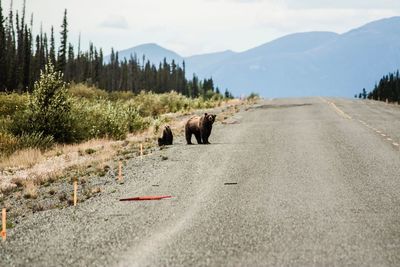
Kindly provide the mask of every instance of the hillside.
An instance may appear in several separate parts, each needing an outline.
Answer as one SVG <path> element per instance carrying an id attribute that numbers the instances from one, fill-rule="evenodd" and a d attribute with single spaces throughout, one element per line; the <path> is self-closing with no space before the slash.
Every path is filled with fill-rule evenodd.
<path id="1" fill-rule="evenodd" d="M 159 62 L 165 57 L 169 60 L 174 59 L 178 62 L 186 61 L 186 76 L 190 78 L 194 72 L 201 78 L 212 76 L 216 84 L 221 88 L 229 88 L 235 95 L 248 94 L 252 91 L 256 91 L 267 97 L 306 96 L 320 95 L 329 96 L 342 96 L 351 97 L 363 88 L 371 89 L 383 74 L 396 70 L 400 67 L 400 16 L 386 19 L 375 21 L 342 34 L 330 32 L 311 32 L 291 34 L 242 52 L 237 53 L 229 50 L 221 52 L 193 56 L 185 58 L 171 51 L 154 44 L 148 44 L 139 46 L 120 52 L 120 58 L 127 57 L 134 51 L 139 56 L 146 54 L 147 58 L 154 62 Z"/>
<path id="2" fill-rule="evenodd" d="M 169 63 L 174 60 L 178 63 L 182 63 L 183 59 L 180 55 L 170 50 L 164 48 L 154 43 L 147 43 L 130 48 L 124 50 L 118 51 L 119 59 L 124 59 L 124 58 L 128 59 L 132 56 L 136 55 L 141 61 L 144 54 L 147 60 L 158 65 L 159 62 L 163 61 L 165 57 Z M 106 56 L 104 60 L 108 62 L 110 57 Z"/>

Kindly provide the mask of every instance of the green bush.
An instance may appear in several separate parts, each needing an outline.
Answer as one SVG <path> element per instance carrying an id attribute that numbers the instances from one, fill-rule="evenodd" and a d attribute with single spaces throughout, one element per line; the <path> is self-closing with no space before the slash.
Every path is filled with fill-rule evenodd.
<path id="1" fill-rule="evenodd" d="M 131 99 L 135 96 L 134 95 L 132 92 L 128 91 L 115 91 L 117 92 L 113 92 L 109 93 L 108 98 L 113 101 L 123 100 L 126 101 Z"/>
<path id="2" fill-rule="evenodd" d="M 75 99 L 72 103 L 73 125 L 73 135 L 75 140 L 84 140 L 92 138 L 109 137 L 116 139 L 121 139 L 125 138 L 127 133 L 134 132 L 147 128 L 150 124 L 148 119 L 140 116 L 134 105 L 130 102 L 126 103 L 122 101 L 113 102 L 108 100 L 99 100 L 91 101 L 83 99 L 79 100 Z"/>
<path id="3" fill-rule="evenodd" d="M 105 91 L 94 87 L 90 87 L 84 84 L 80 83 L 81 84 L 75 84 L 71 86 L 68 88 L 68 92 L 71 96 L 79 98 L 96 99 L 107 99 L 109 94 Z"/>
<path id="4" fill-rule="evenodd" d="M 11 128 L 13 124 L 13 118 L 12 120 L 11 116 L 6 116 L 4 117 L 0 117 L 0 133 L 8 133 Z"/>
<path id="5" fill-rule="evenodd" d="M 257 93 L 251 92 L 249 96 L 247 98 L 248 101 L 256 100 L 260 98 L 259 94 Z"/>
<path id="6" fill-rule="evenodd" d="M 47 149 L 53 146 L 54 142 L 54 138 L 51 136 L 45 136 L 43 133 L 39 132 L 35 132 L 31 133 L 24 133 L 16 138 L 18 138 L 18 149 L 31 148 L 37 148 L 43 150 Z"/>
<path id="7" fill-rule="evenodd" d="M 55 72 L 53 65 L 47 65 L 44 71 L 41 72 L 40 79 L 35 83 L 33 92 L 29 99 L 29 103 L 26 109 L 16 114 L 15 124 L 12 128 L 15 135 L 21 135 L 24 133 L 41 133 L 45 136 L 52 136 L 57 142 L 70 142 L 74 141 L 73 137 L 70 135 L 72 131 L 71 108 L 71 103 L 70 98 L 67 93 L 66 84 L 63 80 L 63 76 L 61 72 Z"/>
<path id="8" fill-rule="evenodd" d="M 25 109 L 28 103 L 28 95 L 26 94 L 21 95 L 21 94 L 14 93 L 10 94 L 0 93 L 0 116 L 4 117 L 7 116 L 12 116 L 18 111 Z"/>
<path id="9" fill-rule="evenodd" d="M 10 134 L 0 132 L 0 157 L 8 156 L 9 155 L 16 151 L 18 147 L 18 139 L 14 136 Z"/>
<path id="10" fill-rule="evenodd" d="M 41 133 L 28 133 L 30 134 L 25 133 L 19 136 L 15 136 L 11 134 L 7 133 L 0 133 L 0 157 L 2 157 L 10 155 L 16 151 L 21 149 L 30 148 L 35 148 L 43 150 L 51 147 L 54 143 L 53 137 L 49 136 L 45 136 Z"/>

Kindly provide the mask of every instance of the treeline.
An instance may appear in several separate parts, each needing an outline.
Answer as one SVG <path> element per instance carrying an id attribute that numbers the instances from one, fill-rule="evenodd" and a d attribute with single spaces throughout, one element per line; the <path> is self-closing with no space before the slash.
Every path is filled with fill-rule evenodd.
<path id="1" fill-rule="evenodd" d="M 379 83 L 375 85 L 374 89 L 369 93 L 367 97 L 370 99 L 385 101 L 386 101 L 386 99 L 390 102 L 400 102 L 400 75 L 398 70 L 396 73 L 391 73 L 387 75 L 383 76 Z"/>
<path id="2" fill-rule="evenodd" d="M 49 35 L 41 30 L 39 34 L 33 37 L 33 14 L 28 23 L 26 19 L 25 8 L 25 1 L 21 14 L 13 10 L 12 3 L 7 16 L 4 16 L 0 0 L 0 92 L 15 91 L 21 92 L 32 91 L 35 81 L 39 78 L 41 70 L 49 63 L 64 74 L 64 78 L 67 82 L 84 83 L 109 91 L 130 91 L 136 93 L 143 91 L 149 91 L 160 93 L 175 91 L 189 97 L 200 97 L 209 98 L 215 95 L 221 94 L 219 88 L 215 86 L 212 78 L 201 80 L 194 74 L 191 80 L 186 79 L 185 68 L 185 61 L 181 66 L 174 61 L 170 63 L 165 60 L 157 65 L 153 64 L 143 56 L 141 60 L 134 54 L 128 59 L 119 59 L 118 52 L 111 51 L 109 62 L 104 62 L 103 50 L 95 47 L 91 42 L 88 51 L 81 51 L 80 40 L 76 49 L 73 44 L 68 42 L 68 29 L 67 10 L 65 10 L 60 31 L 60 45 L 56 49 L 54 33 L 54 28 L 52 27 Z M 229 91 L 225 89 L 224 96 L 228 98 L 233 97 Z"/>

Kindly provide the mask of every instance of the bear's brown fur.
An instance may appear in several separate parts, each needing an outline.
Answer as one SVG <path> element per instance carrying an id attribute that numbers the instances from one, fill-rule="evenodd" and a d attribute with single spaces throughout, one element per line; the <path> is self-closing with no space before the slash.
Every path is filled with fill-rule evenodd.
<path id="1" fill-rule="evenodd" d="M 213 123 L 215 122 L 216 115 L 212 114 L 208 114 L 206 113 L 202 116 L 195 116 L 189 119 L 186 124 L 185 127 L 185 132 L 187 144 L 192 144 L 191 142 L 191 138 L 192 134 L 194 134 L 198 144 L 210 144 L 208 140 L 209 137 L 211 133 Z"/>
<path id="2" fill-rule="evenodd" d="M 166 125 L 164 128 L 163 133 L 161 138 L 158 138 L 158 144 L 159 146 L 172 145 L 173 143 L 173 136 L 172 132 L 170 128 L 170 126 Z"/>

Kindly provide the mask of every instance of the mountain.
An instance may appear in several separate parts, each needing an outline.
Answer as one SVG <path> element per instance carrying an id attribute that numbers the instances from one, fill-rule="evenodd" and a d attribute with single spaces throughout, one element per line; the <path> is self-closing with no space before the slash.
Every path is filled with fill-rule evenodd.
<path id="1" fill-rule="evenodd" d="M 301 33 L 287 36 L 255 48 L 239 53 L 228 60 L 218 62 L 218 69 L 213 69 L 212 73 L 215 83 L 228 88 L 236 95 L 255 91 L 264 96 L 276 97 L 321 95 L 330 96 L 343 96 L 352 97 L 356 92 L 360 92 L 364 87 L 369 91 L 383 75 L 400 68 L 400 16 L 373 22 L 340 35 L 332 33 L 320 32 Z"/>
<path id="2" fill-rule="evenodd" d="M 339 35 L 329 32 L 309 32 L 292 34 L 254 48 L 237 54 L 225 60 L 214 64 L 214 67 L 197 72 L 200 77 L 207 76 L 212 76 L 215 82 L 223 88 L 228 87 L 235 95 L 246 94 L 252 91 L 256 91 L 265 96 L 280 96 L 279 91 L 291 89 L 287 87 L 285 89 L 281 86 L 284 82 L 289 81 L 294 78 L 294 74 L 305 74 L 306 70 L 311 71 L 312 67 L 306 62 L 301 62 L 298 56 L 320 46 L 332 41 Z M 270 86 L 276 84 L 277 86 Z M 292 69 L 292 71 L 287 70 Z"/>
<path id="3" fill-rule="evenodd" d="M 166 58 L 169 63 L 174 59 L 177 63 L 181 64 L 184 58 L 172 51 L 162 47 L 154 43 L 149 43 L 140 45 L 124 50 L 118 51 L 119 60 L 124 58 L 128 59 L 132 56 L 136 55 L 138 59 L 142 60 L 144 54 L 147 62 L 147 60 L 157 65 L 161 62 Z M 110 56 L 106 56 L 104 60 L 106 62 L 110 61 Z"/>
<path id="4" fill-rule="evenodd" d="M 400 68 L 400 17 L 393 17 L 372 22 L 342 34 L 330 32 L 311 32 L 291 34 L 245 51 L 237 53 L 229 50 L 215 53 L 193 56 L 185 58 L 171 51 L 154 44 L 147 44 L 119 52 L 121 56 L 128 55 L 134 51 L 139 55 L 144 54 L 153 62 L 157 64 L 165 57 L 170 60 L 174 59 L 179 63 L 185 60 L 187 77 L 191 78 L 194 72 L 201 78 L 213 77 L 215 83 L 222 89 L 227 88 L 236 95 L 247 94 L 253 91 L 267 97 L 310 96 L 316 95 L 329 96 L 344 96 L 351 97 L 365 88 L 369 91 L 383 75 L 396 70 Z"/>
<path id="5" fill-rule="evenodd" d="M 212 70 L 219 67 L 219 63 L 223 61 L 228 59 L 237 54 L 229 49 L 225 51 L 212 53 L 192 56 L 185 58 L 186 67 L 186 71 L 188 75 L 192 75 L 194 73 L 201 74 L 202 78 L 212 76 L 213 71 Z"/>

